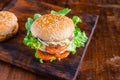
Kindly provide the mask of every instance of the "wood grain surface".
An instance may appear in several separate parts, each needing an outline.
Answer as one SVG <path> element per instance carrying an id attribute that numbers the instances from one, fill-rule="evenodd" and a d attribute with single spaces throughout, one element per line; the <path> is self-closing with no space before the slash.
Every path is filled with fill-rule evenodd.
<path id="1" fill-rule="evenodd" d="M 53 4 L 56 5 L 63 7 L 67 7 L 71 8 L 76 11 L 82 13 L 87 13 L 96 14 L 100 15 L 96 30 L 94 34 L 91 42 L 87 50 L 86 56 L 85 57 L 82 63 L 81 69 L 80 69 L 78 77 L 77 75 L 77 80 L 120 80 L 120 52 L 119 54 L 120 50 L 120 15 L 120 1 L 118 0 L 74 0 L 60 0 L 62 1 L 55 0 L 49 1 L 51 0 L 45 0 L 43 1 L 51 3 L 49 5 Z M 16 67 L 8 64 L 1 61 L 0 64 L 0 80 L 40 80 L 49 80 L 48 78 L 43 76 L 39 76 L 29 72 Z"/>
<path id="2" fill-rule="evenodd" d="M 1 10 L 10 3 L 10 0 L 0 0 L 0 10 Z"/>
<path id="3" fill-rule="evenodd" d="M 25 25 L 25 21 L 26 23 L 27 18 L 33 16 L 34 13 L 46 14 L 52 10 L 59 9 L 59 8 L 51 6 L 45 3 L 40 2 L 36 0 L 37 1 L 32 2 L 29 0 L 28 1 L 24 0 L 19 0 L 17 1 L 13 0 L 12 3 L 14 4 L 10 4 L 2 10 L 12 11 L 11 12 L 15 13 L 18 18 L 19 22 L 19 31 L 17 35 L 13 38 L 6 41 L 2 43 L 0 43 L 1 44 L 0 49 L 0 60 L 2 60 L 4 61 L 25 69 L 41 75 L 47 75 L 47 77 L 54 77 L 54 79 L 67 80 L 74 80 L 76 77 L 78 70 L 78 69 L 87 49 L 87 47 L 90 41 L 97 23 L 98 19 L 99 18 L 95 15 L 84 14 L 80 14 L 76 12 L 73 11 L 67 16 L 71 17 L 75 15 L 78 15 L 83 21 L 83 23 L 79 24 L 79 27 L 87 34 L 88 38 L 89 38 L 87 43 L 85 47 L 83 49 L 82 47 L 78 49 L 75 55 L 71 55 L 67 58 L 59 62 L 60 61 L 51 62 L 53 63 L 47 62 L 43 63 L 45 64 L 40 64 L 39 61 L 36 60 L 34 56 L 35 55 L 33 50 L 28 47 L 27 47 L 23 44 L 23 40 L 26 34 Z M 22 4 L 22 6 L 19 6 L 19 4 Z M 31 8 L 31 4 L 33 5 Z M 41 7 L 43 8 L 38 8 Z"/>

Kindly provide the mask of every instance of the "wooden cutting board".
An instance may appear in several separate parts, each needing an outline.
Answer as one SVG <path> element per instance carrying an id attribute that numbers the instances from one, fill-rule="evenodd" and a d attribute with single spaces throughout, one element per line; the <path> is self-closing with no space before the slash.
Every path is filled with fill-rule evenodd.
<path id="1" fill-rule="evenodd" d="M 34 50 L 31 49 L 23 44 L 23 38 L 24 38 L 26 34 L 25 23 L 28 17 L 33 17 L 33 14 L 37 13 L 44 14 L 50 13 L 51 10 L 59 10 L 63 8 L 59 7 L 49 4 L 41 2 L 38 0 L 12 0 L 10 4 L 6 7 L 4 9 L 15 13 L 18 18 L 19 28 L 18 34 L 16 35 L 12 38 L 4 42 L 0 43 L 0 60 L 4 61 L 22 68 L 29 71 L 33 72 L 37 74 L 47 76 L 48 78 L 50 77 L 54 77 L 55 80 L 74 80 L 76 77 L 81 64 L 82 60 L 83 59 L 89 43 L 93 34 L 93 33 L 95 29 L 98 18 L 98 16 L 96 15 L 86 14 L 82 14 L 72 11 L 66 16 L 72 17 L 74 15 L 80 16 L 83 21 L 83 23 L 79 24 L 80 27 L 82 31 L 86 31 L 85 32 L 89 38 L 88 42 L 87 42 L 85 47 L 81 47 L 77 49 L 77 51 L 75 55 L 71 55 L 67 58 L 59 62 L 60 61 L 55 61 L 51 63 L 52 62 L 45 62 L 44 64 L 40 64 L 38 60 L 35 59 L 34 54 Z"/>

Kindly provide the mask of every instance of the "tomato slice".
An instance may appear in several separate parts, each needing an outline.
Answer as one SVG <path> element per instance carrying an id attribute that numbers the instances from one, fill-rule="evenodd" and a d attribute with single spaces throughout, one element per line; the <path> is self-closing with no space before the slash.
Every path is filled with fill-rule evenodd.
<path id="1" fill-rule="evenodd" d="M 54 54 L 58 52 L 56 48 L 48 46 L 46 46 L 46 50 L 50 53 L 48 54 Z"/>
<path id="2" fill-rule="evenodd" d="M 42 51 L 38 50 L 38 54 L 39 58 L 41 58 L 43 60 L 50 60 L 55 57 L 57 57 L 59 59 L 63 59 L 67 57 L 69 57 L 67 56 L 71 53 L 67 51 L 61 54 L 60 53 L 56 53 L 53 55 L 47 53 L 45 54 L 42 53 Z"/>
<path id="3" fill-rule="evenodd" d="M 66 57 L 71 53 L 67 51 L 61 54 L 58 53 L 54 55 L 58 58 L 61 59 L 67 58 Z"/>
<path id="4" fill-rule="evenodd" d="M 60 53 L 60 52 L 68 47 L 68 45 L 64 46 L 54 47 L 50 46 L 46 46 L 46 50 L 51 54 L 53 54 Z"/>
<path id="5" fill-rule="evenodd" d="M 41 58 L 43 60 L 52 60 L 50 59 L 54 58 L 54 56 L 49 54 L 48 53 L 44 54 L 39 50 L 38 49 L 38 54 L 39 58 Z"/>

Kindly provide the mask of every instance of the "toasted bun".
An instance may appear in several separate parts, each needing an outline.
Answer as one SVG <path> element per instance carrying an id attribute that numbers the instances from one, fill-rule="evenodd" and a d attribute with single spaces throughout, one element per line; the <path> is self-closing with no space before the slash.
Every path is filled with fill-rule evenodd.
<path id="1" fill-rule="evenodd" d="M 72 35 L 74 30 L 74 26 L 73 21 L 69 18 L 68 17 L 56 14 L 46 14 L 48 15 L 44 15 L 39 18 L 33 22 L 32 26 L 31 27 L 31 31 L 33 36 L 41 39 L 45 41 L 49 41 L 47 42 L 54 41 L 60 41 L 68 38 Z"/>
<path id="2" fill-rule="evenodd" d="M 7 11 L 0 11 L 0 42 L 1 42 L 11 37 L 15 34 L 17 33 L 18 29 L 17 17 L 12 13 Z"/>

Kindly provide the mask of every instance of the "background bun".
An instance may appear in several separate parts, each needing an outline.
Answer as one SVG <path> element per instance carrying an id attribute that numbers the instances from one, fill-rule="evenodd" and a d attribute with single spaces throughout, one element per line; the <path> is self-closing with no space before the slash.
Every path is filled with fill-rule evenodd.
<path id="1" fill-rule="evenodd" d="M 0 42 L 1 42 L 11 37 L 15 34 L 16 34 L 17 30 L 18 32 L 18 27 L 17 18 L 13 13 L 6 11 L 0 11 Z"/>
<path id="2" fill-rule="evenodd" d="M 68 17 L 56 14 L 46 14 L 48 15 L 44 15 L 39 18 L 33 22 L 32 26 L 31 27 L 31 31 L 33 36 L 41 39 L 45 41 L 60 41 L 68 38 L 72 35 L 74 30 L 74 26 L 73 21 L 69 18 Z"/>

